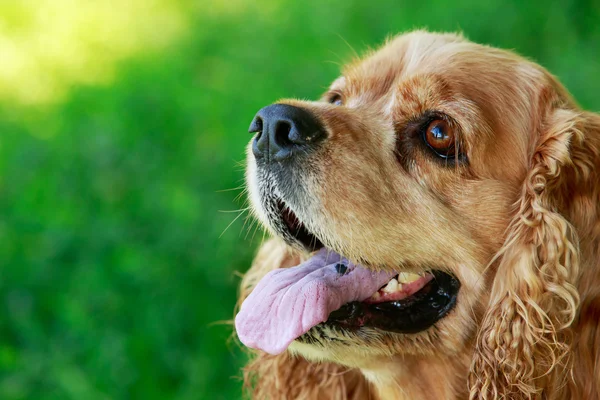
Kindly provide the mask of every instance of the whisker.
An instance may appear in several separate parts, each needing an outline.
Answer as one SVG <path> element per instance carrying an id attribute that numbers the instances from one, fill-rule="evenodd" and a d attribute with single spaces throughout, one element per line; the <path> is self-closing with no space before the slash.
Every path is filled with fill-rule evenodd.
<path id="1" fill-rule="evenodd" d="M 236 166 L 241 166 L 245 167 L 246 163 L 246 159 L 245 158 L 243 159 L 238 161 L 234 160 L 233 161 Z"/>
<path id="2" fill-rule="evenodd" d="M 328 63 L 335 65 L 339 67 L 343 66 L 343 64 L 342 63 L 330 60 L 327 60 L 323 62 Z M 337 54 L 333 53 L 333 54 L 337 56 Z M 326 87 L 323 89 L 327 89 L 327 87 Z"/>
<path id="3" fill-rule="evenodd" d="M 244 208 L 235 210 L 217 210 L 218 212 L 223 213 L 231 213 L 242 212 L 246 211 L 250 209 L 250 207 L 246 207 L 248 208 Z"/>
<path id="4" fill-rule="evenodd" d="M 338 33 L 337 35 L 349 48 L 352 52 L 354 56 L 355 59 L 359 59 L 360 57 L 358 53 L 342 35 Z"/>
<path id="5" fill-rule="evenodd" d="M 240 185 L 240 186 L 234 188 L 218 190 L 214 191 L 217 193 L 227 192 L 232 191 L 243 189 L 244 189 L 245 186 L 244 185 Z"/>
<path id="6" fill-rule="evenodd" d="M 242 196 L 245 196 L 243 195 L 247 194 L 248 190 L 247 188 L 243 188 L 245 189 L 237 195 L 234 199 L 234 202 L 236 202 L 240 200 Z"/>
<path id="7" fill-rule="evenodd" d="M 250 240 L 253 241 L 257 231 L 258 231 L 258 230 L 260 226 L 261 225 L 257 223 L 256 225 L 255 223 L 255 228 L 252 236 Z"/>
<path id="8" fill-rule="evenodd" d="M 223 231 L 219 236 L 220 239 L 225 233 L 244 213 L 243 211 L 242 211 L 235 217 Z"/>
<path id="9" fill-rule="evenodd" d="M 241 235 L 245 227 L 246 233 L 244 236 L 244 240 L 247 240 L 251 230 L 254 225 L 256 221 L 251 215 L 247 215 L 244 219 L 244 225 L 242 226 L 242 230 L 240 231 L 240 235 Z M 248 224 L 248 221 L 250 221 L 250 224 Z"/>

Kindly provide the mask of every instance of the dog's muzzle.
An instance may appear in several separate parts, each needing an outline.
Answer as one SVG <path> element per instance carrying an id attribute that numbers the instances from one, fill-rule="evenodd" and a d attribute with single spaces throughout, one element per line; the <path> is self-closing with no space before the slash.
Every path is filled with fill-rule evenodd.
<path id="1" fill-rule="evenodd" d="M 252 144 L 252 151 L 257 160 L 269 162 L 275 161 L 279 162 L 290 159 L 299 154 L 305 154 L 316 148 L 327 136 L 324 127 L 314 115 L 305 109 L 285 104 L 274 104 L 263 108 L 257 113 L 250 126 L 249 133 L 257 133 Z"/>

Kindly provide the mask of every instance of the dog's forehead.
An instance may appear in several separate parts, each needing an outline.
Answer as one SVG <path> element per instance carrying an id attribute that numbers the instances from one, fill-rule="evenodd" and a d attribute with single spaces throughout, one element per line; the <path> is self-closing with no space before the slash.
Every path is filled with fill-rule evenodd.
<path id="1" fill-rule="evenodd" d="M 543 81 L 543 69 L 514 53 L 471 42 L 458 34 L 443 34 L 417 31 L 395 37 L 376 50 L 369 53 L 364 57 L 348 64 L 342 71 L 342 77 L 335 80 L 331 86 L 332 90 L 343 92 L 347 98 L 360 97 L 362 102 L 373 101 L 390 94 L 416 76 L 435 76 L 436 80 L 449 82 L 456 91 L 483 103 L 489 102 L 489 93 L 521 94 L 531 89 L 535 82 L 539 83 Z M 506 96 L 509 103 L 511 96 Z"/>
<path id="2" fill-rule="evenodd" d="M 447 68 L 446 60 L 456 54 L 456 44 L 473 45 L 461 36 L 454 34 L 435 34 L 419 31 L 399 36 L 387 41 L 380 49 L 371 52 L 361 59 L 355 60 L 342 69 L 343 76 L 332 83 L 331 88 L 335 90 L 343 88 L 351 95 L 367 91 L 376 92 L 372 94 L 382 94 L 386 92 L 398 81 L 408 76 L 420 73 L 433 72 L 437 70 L 443 70 Z"/>
<path id="3" fill-rule="evenodd" d="M 437 109 L 444 112 L 449 108 L 461 112 L 466 107 L 476 109 L 478 118 L 485 118 L 491 126 L 508 131 L 518 129 L 519 133 L 529 114 L 537 112 L 531 108 L 536 106 L 540 88 L 552 81 L 551 76 L 541 67 L 512 52 L 471 42 L 457 34 L 443 34 L 419 31 L 395 37 L 387 42 L 380 48 L 349 64 L 342 70 L 342 77 L 335 80 L 330 88 L 343 94 L 346 105 L 351 108 L 365 106 L 385 111 L 388 116 L 394 112 L 408 115 L 418 113 L 426 109 Z"/>

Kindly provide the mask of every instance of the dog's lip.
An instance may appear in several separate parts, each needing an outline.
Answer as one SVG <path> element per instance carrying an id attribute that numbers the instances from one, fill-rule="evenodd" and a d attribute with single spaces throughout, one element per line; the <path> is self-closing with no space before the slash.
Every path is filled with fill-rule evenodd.
<path id="1" fill-rule="evenodd" d="M 298 242 L 304 247 L 310 251 L 316 251 L 324 247 L 323 243 L 321 241 L 316 235 L 309 231 L 305 225 L 297 216 L 289 206 L 281 199 L 277 198 L 275 201 L 277 209 L 286 231 L 286 233 Z"/>
<path id="2" fill-rule="evenodd" d="M 433 277 L 419 290 L 411 295 L 398 300 L 375 303 L 369 303 L 368 301 L 347 303 L 337 310 L 331 313 L 325 324 L 348 330 L 355 330 L 365 327 L 376 328 L 383 331 L 406 334 L 418 333 L 429 328 L 449 314 L 456 304 L 460 283 L 454 276 L 438 270 L 434 270 L 430 272 Z"/>

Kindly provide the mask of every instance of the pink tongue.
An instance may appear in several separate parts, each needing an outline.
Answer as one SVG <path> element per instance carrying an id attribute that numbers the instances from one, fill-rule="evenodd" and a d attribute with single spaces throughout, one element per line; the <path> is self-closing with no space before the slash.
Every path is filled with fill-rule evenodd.
<path id="1" fill-rule="evenodd" d="M 341 256 L 326 249 L 322 249 L 306 262 L 295 267 L 271 271 L 260 281 L 253 291 L 243 303 L 235 319 L 235 325 L 239 338 L 246 346 L 262 350 L 271 354 L 278 354 L 284 352 L 291 342 L 317 325 L 327 320 L 330 313 L 348 302 L 366 300 L 397 273 L 389 272 L 374 272 L 353 264 Z M 348 267 L 344 274 L 338 273 L 336 265 L 341 263 Z"/>

